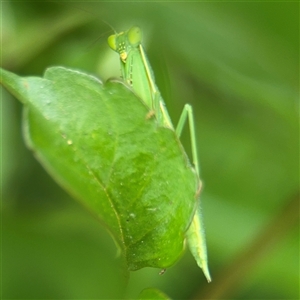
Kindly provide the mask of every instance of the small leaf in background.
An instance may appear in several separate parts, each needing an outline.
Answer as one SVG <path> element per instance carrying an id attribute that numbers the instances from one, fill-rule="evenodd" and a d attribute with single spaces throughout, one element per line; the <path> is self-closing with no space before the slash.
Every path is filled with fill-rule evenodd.
<path id="1" fill-rule="evenodd" d="M 140 300 L 145 299 L 150 299 L 165 300 L 169 300 L 172 298 L 170 298 L 166 295 L 160 291 L 156 289 L 152 288 L 146 288 L 148 289 L 144 289 L 140 294 L 138 299 Z"/>
<path id="2" fill-rule="evenodd" d="M 171 266 L 180 256 L 184 248 L 184 236 L 195 210 L 198 179 L 190 165 L 181 145 L 173 131 L 159 126 L 154 118 L 149 118 L 148 108 L 125 86 L 119 82 L 109 82 L 104 85 L 94 77 L 60 67 L 47 69 L 44 78 L 31 77 L 23 78 L 2 70 L 2 84 L 25 104 L 23 128 L 27 145 L 34 153 L 36 157 L 57 182 L 101 219 L 111 232 L 126 258 L 126 263 L 129 270 L 136 270 L 143 267 L 165 268 Z"/>

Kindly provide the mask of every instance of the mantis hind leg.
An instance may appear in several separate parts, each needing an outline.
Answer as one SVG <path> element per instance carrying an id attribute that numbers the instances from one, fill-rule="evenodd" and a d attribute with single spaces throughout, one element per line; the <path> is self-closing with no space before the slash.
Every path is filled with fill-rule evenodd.
<path id="1" fill-rule="evenodd" d="M 195 259 L 199 267 L 202 268 L 204 274 L 208 282 L 210 282 L 211 278 L 208 267 L 207 253 L 205 237 L 205 233 L 203 223 L 203 218 L 201 213 L 200 207 L 198 203 L 193 219 L 189 228 L 186 233 L 187 241 L 189 247 L 191 252 Z M 190 130 L 190 136 L 192 155 L 192 160 L 197 174 L 199 178 L 199 161 L 198 158 L 196 141 L 195 128 L 192 106 L 187 103 L 184 107 L 175 131 L 179 138 L 182 132 L 182 131 L 188 117 L 189 128 Z M 199 191 L 200 193 L 201 183 L 200 178 L 199 181 Z M 197 192 L 197 198 L 199 195 Z"/>
<path id="2" fill-rule="evenodd" d="M 187 103 L 184 107 L 180 117 L 179 121 L 175 130 L 176 133 L 178 137 L 180 137 L 185 124 L 188 117 L 188 119 L 190 132 L 190 138 L 192 154 L 192 161 L 196 171 L 197 175 L 200 176 L 199 171 L 200 173 L 199 167 L 199 163 L 197 151 L 196 138 L 195 133 L 195 129 L 192 106 L 188 104 Z"/>

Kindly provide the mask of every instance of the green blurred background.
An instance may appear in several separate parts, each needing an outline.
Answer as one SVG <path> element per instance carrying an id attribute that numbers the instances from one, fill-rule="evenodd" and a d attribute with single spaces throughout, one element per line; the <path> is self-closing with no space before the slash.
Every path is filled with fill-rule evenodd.
<path id="1" fill-rule="evenodd" d="M 162 276 L 158 275 L 159 270 L 148 268 L 132 273 L 127 288 L 118 260 L 115 246 L 104 227 L 57 185 L 42 168 L 24 146 L 21 125 L 22 108 L 20 103 L 2 89 L 2 299 L 108 299 L 135 298 L 142 288 L 153 286 L 160 289 L 174 299 L 299 299 L 299 130 L 298 126 L 299 68 L 299 2 L 59 2 L 1 2 L 2 67 L 23 76 L 41 76 L 47 67 L 58 65 L 83 70 L 103 79 L 119 76 L 118 56 L 107 47 L 106 38 L 111 32 L 104 20 L 120 31 L 136 24 L 142 27 L 144 34 L 144 43 L 160 89 L 175 125 L 185 102 L 191 103 L 194 108 L 202 178 L 204 182 L 202 201 L 208 246 L 209 261 L 213 282 L 209 285 L 188 251 L 179 262 Z M 190 154 L 188 131 L 184 131 L 182 140 Z"/>

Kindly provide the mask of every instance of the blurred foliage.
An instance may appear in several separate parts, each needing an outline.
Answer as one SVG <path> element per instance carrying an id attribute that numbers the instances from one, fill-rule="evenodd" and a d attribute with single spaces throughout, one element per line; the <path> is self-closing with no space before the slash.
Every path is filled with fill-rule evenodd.
<path id="1" fill-rule="evenodd" d="M 118 56 L 106 46 L 106 37 L 112 31 L 103 19 L 118 30 L 125 30 L 133 24 L 141 26 L 144 32 L 144 43 L 159 86 L 175 124 L 185 103 L 189 102 L 194 108 L 204 190 L 201 198 L 205 221 L 209 260 L 213 281 L 209 286 L 188 252 L 183 259 L 160 277 L 155 269 L 144 269 L 132 273 L 128 287 L 125 292 L 123 275 L 119 269 L 113 242 L 103 227 L 54 183 L 25 147 L 21 137 L 21 105 L 3 90 L 2 105 L 2 292 L 3 298 L 109 298 L 136 297 L 143 288 L 150 286 L 159 288 L 173 299 L 203 298 L 208 299 L 295 299 L 299 297 L 299 130 L 298 126 L 299 74 L 299 2 L 115 2 L 2 2 L 1 18 L 2 67 L 23 76 L 36 75 L 41 76 L 48 66 L 58 65 L 79 69 L 95 74 L 104 80 L 111 76 L 119 77 Z M 187 130 L 181 139 L 189 152 Z"/>

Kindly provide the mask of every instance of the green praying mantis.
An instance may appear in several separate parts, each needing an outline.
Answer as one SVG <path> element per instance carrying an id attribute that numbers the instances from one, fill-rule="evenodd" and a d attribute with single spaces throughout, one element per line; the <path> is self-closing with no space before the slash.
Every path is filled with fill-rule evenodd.
<path id="1" fill-rule="evenodd" d="M 131 86 L 133 90 L 143 101 L 149 108 L 149 117 L 154 115 L 158 122 L 159 126 L 163 126 L 175 131 L 179 139 L 187 119 L 189 124 L 193 166 L 200 179 L 199 166 L 197 152 L 193 111 L 191 105 L 187 104 L 185 105 L 179 120 L 178 125 L 174 128 L 164 102 L 158 89 L 155 83 L 154 75 L 142 45 L 142 32 L 139 27 L 135 26 L 126 31 L 109 36 L 108 41 L 109 46 L 120 55 L 121 74 L 124 81 Z M 211 278 L 208 267 L 206 244 L 202 218 L 199 206 L 196 211 L 191 224 L 186 233 L 186 239 L 191 252 L 200 268 L 202 268 L 204 275 L 209 283 Z M 199 178 L 199 195 L 201 187 L 201 182 Z"/>

